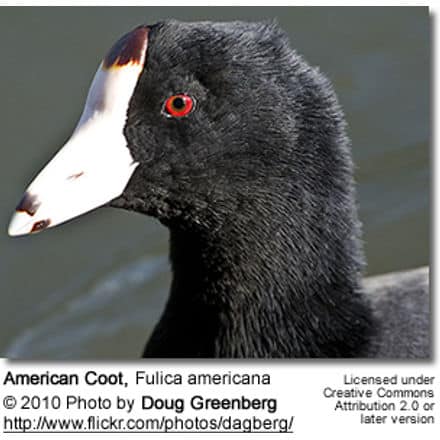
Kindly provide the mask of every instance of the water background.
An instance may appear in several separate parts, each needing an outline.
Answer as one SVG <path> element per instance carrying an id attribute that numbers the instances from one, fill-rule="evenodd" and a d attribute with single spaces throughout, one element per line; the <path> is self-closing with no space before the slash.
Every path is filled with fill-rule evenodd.
<path id="1" fill-rule="evenodd" d="M 430 40 L 428 8 L 220 8 L 118 8 L 0 8 L 0 13 L 0 313 L 0 354 L 17 358 L 71 359 L 94 358 L 134 358 L 138 356 L 166 301 L 170 279 L 167 257 L 168 233 L 156 220 L 133 213 L 103 208 L 60 227 L 29 237 L 11 239 L 5 234 L 10 217 L 27 184 L 68 138 L 80 115 L 88 88 L 100 59 L 117 38 L 136 25 L 171 18 L 186 20 L 258 20 L 275 18 L 290 35 L 292 45 L 312 64 L 320 66 L 333 82 L 346 113 L 357 171 L 356 175 L 369 275 L 426 265 L 429 261 L 430 133 Z"/>

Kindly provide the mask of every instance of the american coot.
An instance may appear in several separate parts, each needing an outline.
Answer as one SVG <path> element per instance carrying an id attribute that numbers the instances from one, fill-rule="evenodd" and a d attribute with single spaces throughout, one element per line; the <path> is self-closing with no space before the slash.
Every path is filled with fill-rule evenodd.
<path id="1" fill-rule="evenodd" d="M 172 20 L 131 30 L 113 46 L 98 69 L 90 89 L 83 114 L 70 140 L 32 183 L 17 208 L 9 230 L 11 236 L 35 232 L 53 226 L 106 203 L 156 217 L 170 229 L 170 250 L 173 278 L 169 299 L 163 314 L 144 350 L 147 357 L 429 357 L 429 319 L 427 270 L 362 283 L 361 273 L 364 263 L 355 200 L 352 163 L 343 114 L 328 80 L 293 51 L 285 34 L 273 23 L 183 23 Z"/>

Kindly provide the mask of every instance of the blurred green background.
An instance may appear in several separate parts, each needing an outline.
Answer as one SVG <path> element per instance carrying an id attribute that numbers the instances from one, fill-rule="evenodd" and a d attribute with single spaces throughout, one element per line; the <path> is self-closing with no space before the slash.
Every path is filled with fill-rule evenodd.
<path id="1" fill-rule="evenodd" d="M 55 359 L 137 358 L 164 305 L 170 280 L 167 258 L 167 230 L 153 219 L 132 213 L 104 208 L 62 226 L 31 237 L 9 238 L 6 233 L 10 217 L 27 184 L 68 138 L 80 115 L 89 84 L 103 55 L 118 37 L 140 23 L 153 23 L 166 17 L 187 20 L 258 20 L 275 18 L 290 35 L 292 46 L 312 64 L 320 67 L 333 82 L 346 113 L 357 171 L 360 213 L 363 223 L 369 275 L 429 264 L 430 130 L 430 21 L 427 8 L 321 8 L 225 8 L 221 7 L 67 8 L 2 8 L 0 12 L 1 77 L 0 86 L 1 173 L 0 232 L 0 353 L 8 357 Z"/>

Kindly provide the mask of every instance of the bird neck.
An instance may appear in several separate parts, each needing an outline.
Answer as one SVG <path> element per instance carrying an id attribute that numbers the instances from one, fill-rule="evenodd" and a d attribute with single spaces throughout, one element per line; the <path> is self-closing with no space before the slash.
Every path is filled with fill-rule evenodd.
<path id="1" fill-rule="evenodd" d="M 220 357 L 224 358 L 247 357 L 349 357 L 362 355 L 369 337 L 371 316 L 369 308 L 359 291 L 357 275 L 342 275 L 336 270 L 325 271 L 321 266 L 313 266 L 313 259 L 292 248 L 292 242 L 285 237 L 291 236 L 289 229 L 281 232 L 252 224 L 252 228 L 234 224 L 208 235 L 170 228 L 170 252 L 173 274 L 173 280 L 169 299 L 164 312 L 145 349 L 144 357 Z"/>

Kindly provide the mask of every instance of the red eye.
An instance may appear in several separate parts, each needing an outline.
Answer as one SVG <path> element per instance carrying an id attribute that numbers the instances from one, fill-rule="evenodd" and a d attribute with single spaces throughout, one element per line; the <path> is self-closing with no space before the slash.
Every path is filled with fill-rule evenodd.
<path id="1" fill-rule="evenodd" d="M 179 94 L 170 97 L 166 100 L 165 105 L 165 112 L 167 116 L 176 117 L 182 117 L 188 115 L 192 110 L 194 106 L 194 101 L 190 96 L 183 94 Z"/>

